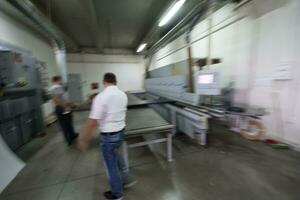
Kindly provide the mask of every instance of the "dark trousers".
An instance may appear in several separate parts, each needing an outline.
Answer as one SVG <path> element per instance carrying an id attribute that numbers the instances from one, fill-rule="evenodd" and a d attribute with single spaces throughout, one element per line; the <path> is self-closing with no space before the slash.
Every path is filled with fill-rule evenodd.
<path id="1" fill-rule="evenodd" d="M 113 135 L 103 135 L 103 133 L 100 137 L 102 154 L 104 159 L 109 178 L 110 187 L 113 195 L 117 197 L 122 197 L 123 195 L 123 184 L 125 184 L 129 182 L 129 172 L 127 168 L 124 163 L 123 159 L 120 155 L 119 153 L 119 149 L 124 139 L 124 130 L 121 130 L 121 131 L 113 133 Z"/>
<path id="2" fill-rule="evenodd" d="M 66 140 L 69 145 L 73 143 L 72 142 L 77 136 L 74 130 L 73 125 L 73 120 L 72 113 L 64 114 L 64 110 L 62 107 L 58 106 L 56 106 L 55 111 L 59 124 L 63 132 L 65 140 Z"/>

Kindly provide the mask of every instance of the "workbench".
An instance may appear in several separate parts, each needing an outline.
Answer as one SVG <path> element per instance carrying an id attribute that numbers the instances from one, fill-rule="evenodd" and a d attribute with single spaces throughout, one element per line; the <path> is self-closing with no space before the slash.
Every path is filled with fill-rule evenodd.
<path id="1" fill-rule="evenodd" d="M 163 99 L 147 100 L 143 100 L 137 97 L 132 93 L 127 93 L 128 99 L 128 109 L 126 114 L 126 118 L 125 139 L 123 143 L 122 148 L 125 165 L 129 170 L 129 152 L 129 148 L 134 148 L 159 143 L 166 143 L 166 155 L 168 161 L 172 161 L 172 137 L 174 133 L 174 126 L 157 113 L 153 108 L 149 107 L 149 105 L 158 104 L 164 104 L 174 102 L 171 100 Z M 158 134 L 163 137 L 147 140 L 140 142 L 133 142 L 133 138 L 141 137 L 145 137 L 147 135 L 156 135 Z M 79 107 L 73 109 L 74 112 L 86 111 L 90 110 L 90 105 L 87 105 Z"/>
<path id="2" fill-rule="evenodd" d="M 126 167 L 129 168 L 128 149 L 133 148 L 150 145 L 151 144 L 162 143 L 166 142 L 166 153 L 168 161 L 172 161 L 172 142 L 173 130 L 174 126 L 161 117 L 159 114 L 149 107 L 140 107 L 136 108 L 132 108 L 127 111 L 126 121 L 125 136 L 125 140 L 123 144 L 123 155 Z M 156 139 L 151 140 L 147 140 L 140 142 L 130 143 L 131 138 L 142 137 L 151 134 L 159 134 L 163 136 L 163 137 Z"/>
<path id="3" fill-rule="evenodd" d="M 127 93 L 128 101 L 127 109 L 139 107 L 144 107 L 149 105 L 158 104 L 174 103 L 176 101 L 172 100 L 163 98 L 159 99 L 144 100 L 140 99 L 132 94 L 135 94 L 133 93 Z M 72 111 L 75 112 L 89 111 L 91 107 L 91 104 L 86 103 L 79 106 L 72 108 Z"/>

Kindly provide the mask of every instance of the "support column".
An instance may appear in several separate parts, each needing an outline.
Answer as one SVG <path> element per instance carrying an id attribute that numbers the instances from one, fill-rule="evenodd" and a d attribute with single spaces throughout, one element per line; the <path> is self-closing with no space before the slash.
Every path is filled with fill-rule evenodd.
<path id="1" fill-rule="evenodd" d="M 55 52 L 55 56 L 58 69 L 62 78 L 63 83 L 66 84 L 68 81 L 68 77 L 66 61 L 66 51 L 63 49 L 56 49 Z"/>

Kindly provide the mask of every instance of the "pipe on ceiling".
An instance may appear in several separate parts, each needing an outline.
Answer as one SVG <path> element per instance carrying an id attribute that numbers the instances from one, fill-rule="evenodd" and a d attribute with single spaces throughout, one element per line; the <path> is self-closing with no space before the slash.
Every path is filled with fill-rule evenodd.
<path id="1" fill-rule="evenodd" d="M 158 51 L 164 46 L 177 38 L 187 32 L 190 32 L 196 23 L 195 19 L 199 19 L 206 15 L 213 2 L 214 6 L 214 10 L 217 10 L 223 6 L 228 2 L 230 2 L 230 0 L 221 1 L 215 0 L 203 0 L 197 4 L 181 21 L 177 24 L 167 33 L 153 45 L 147 51 L 145 55 L 148 56 L 155 54 Z"/>
<path id="2" fill-rule="evenodd" d="M 205 4 L 208 3 L 209 0 L 203 0 L 195 6 L 181 21 L 177 24 L 167 33 L 153 45 L 151 47 L 146 53 L 147 56 L 150 55 L 154 54 L 156 52 L 164 45 L 168 43 L 172 40 L 183 34 L 186 30 L 184 29 L 190 22 L 193 18 L 201 13 L 202 10 Z"/>
<path id="3" fill-rule="evenodd" d="M 22 13 L 38 26 L 52 43 L 54 46 L 56 61 L 61 75 L 64 83 L 67 83 L 67 79 L 66 58 L 66 48 L 64 40 L 60 33 L 60 31 L 41 13 L 40 12 L 29 0 L 7 0 L 10 4 Z"/>

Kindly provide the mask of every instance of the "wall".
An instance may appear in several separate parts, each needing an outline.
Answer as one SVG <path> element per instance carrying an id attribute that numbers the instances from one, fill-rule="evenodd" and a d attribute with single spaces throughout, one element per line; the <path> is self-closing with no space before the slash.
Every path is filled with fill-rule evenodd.
<path id="1" fill-rule="evenodd" d="M 217 69 L 222 73 L 222 87 L 226 86 L 230 81 L 234 81 L 236 90 L 235 99 L 235 103 L 240 103 L 263 107 L 267 109 L 268 115 L 262 118 L 267 128 L 267 137 L 279 138 L 299 147 L 300 145 L 300 121 L 296 119 L 300 117 L 299 95 L 300 89 L 299 83 L 300 79 L 300 71 L 298 66 L 300 61 L 297 36 L 300 30 L 300 21 L 298 20 L 300 16 L 300 2 L 296 0 L 282 1 L 277 0 L 273 1 L 269 0 L 264 1 L 254 0 L 236 10 L 236 5 L 228 5 L 219 10 L 212 15 L 211 56 L 221 58 L 223 62 Z M 177 39 L 164 47 L 155 54 L 151 64 L 150 69 L 158 68 L 168 64 L 174 63 L 182 60 L 187 59 L 187 45 L 183 35 Z M 205 19 L 200 23 L 196 25 L 191 34 L 191 44 L 193 57 L 200 58 L 208 57 L 209 25 L 209 20 Z M 280 81 L 274 79 L 275 69 L 281 65 L 288 65 L 293 79 Z"/>
<path id="2" fill-rule="evenodd" d="M 103 74 L 107 72 L 111 72 L 116 74 L 118 81 L 118 85 L 122 90 L 127 91 L 139 90 L 143 89 L 144 65 L 142 57 L 138 56 L 122 55 L 110 55 L 72 54 L 67 55 L 68 73 L 78 73 L 81 75 L 83 91 L 83 96 L 85 100 L 90 93 L 90 84 L 93 82 L 98 82 L 101 86 Z"/>

